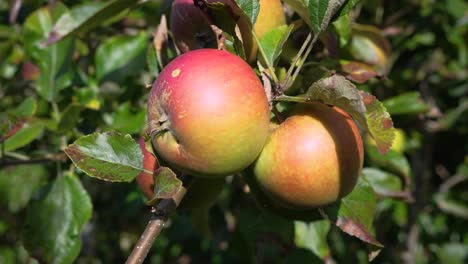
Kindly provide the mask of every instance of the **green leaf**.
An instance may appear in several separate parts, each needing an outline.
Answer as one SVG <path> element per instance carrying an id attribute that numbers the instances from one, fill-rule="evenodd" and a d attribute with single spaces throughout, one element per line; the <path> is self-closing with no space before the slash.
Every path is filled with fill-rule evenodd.
<path id="1" fill-rule="evenodd" d="M 378 247 L 382 247 L 384 246 L 377 241 L 372 233 L 373 227 L 372 225 L 375 212 L 376 212 L 376 205 L 377 201 L 375 193 L 369 183 L 364 178 L 359 178 L 358 182 L 353 191 L 339 202 L 336 217 L 336 225 L 344 232 L 352 236 L 354 236 L 365 242 Z"/>
<path id="2" fill-rule="evenodd" d="M 429 110 L 429 106 L 422 100 L 419 92 L 415 91 L 413 92 L 406 92 L 383 101 L 385 107 L 391 115 L 404 115 L 425 113 Z"/>
<path id="3" fill-rule="evenodd" d="M 151 72 L 152 77 L 157 78 L 159 74 L 159 69 L 157 57 L 156 52 L 154 45 L 149 45 L 147 51 L 147 56 L 146 60 L 149 70 L 150 74 Z"/>
<path id="4" fill-rule="evenodd" d="M 31 206 L 28 207 L 23 234 L 23 240 L 28 251 L 35 255 L 37 254 L 46 263 L 55 263 L 60 264 L 73 263 L 74 259 L 78 256 L 81 246 L 80 234 L 83 227 L 91 218 L 92 208 L 91 200 L 88 194 L 77 177 L 73 175 L 64 175 L 56 178 L 54 182 L 43 189 L 40 198 L 32 202 Z"/>
<path id="5" fill-rule="evenodd" d="M 97 2 L 83 4 L 75 7 L 68 13 L 63 15 L 55 24 L 48 37 L 48 43 L 53 43 L 70 36 L 76 35 L 90 30 L 91 29 L 103 24 L 110 19 L 122 14 L 122 12 L 127 10 L 145 1 L 125 0 L 115 0 L 113 1 L 109 1 L 105 3 Z"/>
<path id="6" fill-rule="evenodd" d="M 273 66 L 275 61 L 279 56 L 286 41 L 294 28 L 293 25 L 288 26 L 284 25 L 269 31 L 260 40 L 260 45 L 261 45 L 265 54 L 267 60 L 267 64 Z"/>
<path id="7" fill-rule="evenodd" d="M 116 130 L 123 133 L 136 134 L 142 132 L 145 122 L 146 113 L 145 109 L 140 109 L 136 112 L 133 110 L 131 108 L 130 102 L 125 102 L 117 108 L 115 112 L 104 116 L 104 119 L 109 126 L 111 130 Z"/>
<path id="8" fill-rule="evenodd" d="M 340 47 L 345 47 L 349 41 L 351 37 L 351 30 L 350 25 L 351 21 L 349 15 L 344 15 L 340 17 L 336 20 L 337 21 L 332 22 L 333 27 L 337 34 L 338 34 Z"/>
<path id="9" fill-rule="evenodd" d="M 55 100 L 59 92 L 70 84 L 74 73 L 71 70 L 73 50 L 73 40 L 71 39 L 54 45 L 46 46 L 45 42 L 54 22 L 64 13 L 68 12 L 67 8 L 62 3 L 58 3 L 52 8 L 44 7 L 32 13 L 26 20 L 24 24 L 24 38 L 26 54 L 31 57 L 35 65 L 37 65 L 40 71 L 40 74 L 36 82 L 36 88 L 39 94 L 45 99 L 49 101 Z"/>
<path id="10" fill-rule="evenodd" d="M 360 93 L 363 99 L 366 109 L 366 113 L 365 115 L 367 123 L 369 133 L 376 143 L 377 147 L 381 153 L 385 154 L 391 147 L 395 137 L 395 129 L 391 118 L 385 107 L 376 97 L 365 92 L 361 91 Z"/>
<path id="11" fill-rule="evenodd" d="M 259 0 L 235 0 L 235 1 L 246 15 L 253 26 L 255 24 L 260 8 Z"/>
<path id="12" fill-rule="evenodd" d="M 147 204 L 154 204 L 157 200 L 162 199 L 174 199 L 176 195 L 182 187 L 182 182 L 177 176 L 170 168 L 166 167 L 160 167 L 155 171 L 153 175 L 154 181 L 154 195 L 152 199 Z"/>
<path id="13" fill-rule="evenodd" d="M 8 207 L 9 211 L 14 213 L 25 207 L 29 202 L 33 193 L 41 184 L 46 177 L 47 172 L 43 166 L 39 165 L 24 165 L 20 166 L 12 166 L 3 168 L 0 172 L 0 202 Z"/>
<path id="14" fill-rule="evenodd" d="M 389 69 L 389 58 L 391 54 L 391 47 L 388 41 L 383 34 L 381 30 L 373 26 L 354 23 L 352 26 L 351 34 L 352 34 L 349 51 L 355 59 L 374 66 L 380 75 L 386 75 Z"/>
<path id="15" fill-rule="evenodd" d="M 405 156 L 402 154 L 392 150 L 389 150 L 385 155 L 381 154 L 375 146 L 366 145 L 365 153 L 368 160 L 372 163 L 391 172 L 395 173 L 404 177 L 410 177 L 410 171 L 411 171 L 409 163 Z"/>
<path id="16" fill-rule="evenodd" d="M 385 195 L 391 193 L 400 192 L 402 189 L 402 183 L 399 177 L 391 173 L 375 168 L 364 168 L 361 173 L 361 176 L 368 181 L 376 193 Z"/>
<path id="17" fill-rule="evenodd" d="M 345 0 L 285 0 L 285 2 L 291 6 L 301 17 L 309 26 L 315 34 L 316 36 L 327 29 L 328 25 L 336 12 L 340 10 L 341 6 L 347 1 Z"/>
<path id="18" fill-rule="evenodd" d="M 331 224 L 329 220 L 322 220 L 318 221 L 314 221 L 309 223 L 297 221 L 294 222 L 295 228 L 295 245 L 301 248 L 305 248 L 311 250 L 314 254 L 318 256 L 323 260 L 324 260 L 330 256 L 330 249 L 327 242 L 327 235 L 330 229 Z"/>
<path id="19" fill-rule="evenodd" d="M 468 260 L 468 247 L 466 244 L 453 242 L 449 242 L 441 245 L 433 244 L 430 245 L 430 248 L 436 255 L 439 263 L 462 264 Z"/>
<path id="20" fill-rule="evenodd" d="M 102 180 L 119 182 L 124 181 L 132 181 L 143 169 L 143 155 L 138 144 L 132 139 L 130 135 L 126 135 L 113 131 L 102 133 L 96 133 L 82 137 L 77 140 L 66 148 L 65 152 L 77 167 L 90 176 L 98 178 Z"/>
<path id="21" fill-rule="evenodd" d="M 141 32 L 137 35 L 133 36 L 119 36 L 108 38 L 97 48 L 95 60 L 96 62 L 96 73 L 98 81 L 102 82 L 108 80 L 118 82 L 122 81 L 126 77 L 137 73 L 144 68 L 145 62 L 144 58 L 148 41 L 147 33 Z"/>
<path id="22" fill-rule="evenodd" d="M 80 115 L 81 113 L 84 109 L 84 107 L 78 104 L 70 104 L 63 112 L 59 122 L 58 125 L 58 131 L 61 132 L 66 132 L 71 130 L 75 128 L 77 124 L 80 120 Z"/>
<path id="23" fill-rule="evenodd" d="M 37 105 L 36 101 L 32 98 L 28 96 L 21 104 L 11 111 L 7 111 L 3 113 L 0 113 L 0 142 L 1 142 L 8 138 L 18 131 L 30 117 L 34 115 L 35 111 L 36 111 Z"/>
<path id="24" fill-rule="evenodd" d="M 350 10 L 358 4 L 362 0 L 347 0 L 345 4 L 342 6 L 340 11 L 338 15 L 340 16 L 340 17 L 345 15 L 349 13 Z"/>
<path id="25" fill-rule="evenodd" d="M 44 129 L 45 124 L 39 120 L 34 120 L 36 121 L 31 121 L 24 124 L 21 129 L 20 129 L 12 136 L 5 141 L 4 144 L 5 151 L 13 151 L 27 145 L 37 138 L 41 135 Z"/>

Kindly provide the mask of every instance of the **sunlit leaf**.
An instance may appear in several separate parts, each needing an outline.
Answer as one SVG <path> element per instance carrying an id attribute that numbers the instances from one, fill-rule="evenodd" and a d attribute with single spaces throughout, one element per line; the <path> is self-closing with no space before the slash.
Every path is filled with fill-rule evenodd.
<path id="1" fill-rule="evenodd" d="M 319 34 L 321 32 L 326 30 L 328 26 L 336 12 L 340 10 L 341 6 L 347 1 L 345 0 L 311 0 L 307 1 L 299 0 L 285 0 L 285 2 L 291 6 L 311 28 L 315 34 Z"/>
<path id="2" fill-rule="evenodd" d="M 349 51 L 355 59 L 374 66 L 380 75 L 387 75 L 389 64 L 389 59 L 391 51 L 389 42 L 378 28 L 368 25 L 362 25 L 354 23 L 352 26 L 352 36 Z"/>
<path id="3" fill-rule="evenodd" d="M 295 228 L 295 242 L 296 246 L 309 249 L 322 259 L 324 260 L 330 256 L 330 249 L 327 240 L 327 236 L 331 226 L 330 220 L 320 220 L 318 221 L 314 221 L 309 223 L 297 221 L 294 222 Z"/>
<path id="4" fill-rule="evenodd" d="M 275 60 L 278 58 L 282 51 L 283 46 L 288 38 L 291 32 L 292 32 L 293 26 L 288 26 L 284 25 L 267 32 L 260 40 L 260 45 L 261 45 L 266 57 L 268 65 L 274 65 Z"/>
<path id="5" fill-rule="evenodd" d="M 145 68 L 145 54 L 147 46 L 149 42 L 147 34 L 141 31 L 138 35 L 132 36 L 117 36 L 106 39 L 97 49 L 95 58 L 96 62 L 96 72 L 97 78 L 100 82 L 108 80 L 117 82 L 121 81 L 126 77 L 134 74 Z"/>
<path id="6" fill-rule="evenodd" d="M 70 12 L 63 15 L 60 18 L 53 27 L 48 38 L 48 43 L 53 43 L 72 35 L 76 35 L 87 31 L 102 24 L 112 18 L 134 6 L 145 1 L 141 0 L 140 1 L 130 0 L 113 0 L 105 3 L 97 2 L 91 2 L 74 7 Z"/>
<path id="7" fill-rule="evenodd" d="M 132 181 L 143 169 L 143 155 L 138 144 L 128 135 L 121 134 L 117 132 L 112 131 L 103 133 L 96 133 L 81 137 L 65 149 L 65 152 L 77 167 L 84 171 L 89 176 L 98 178 L 102 180 L 111 181 Z"/>
<path id="8" fill-rule="evenodd" d="M 344 47 L 349 42 L 351 35 L 351 30 L 350 25 L 351 21 L 349 15 L 344 15 L 340 17 L 337 20 L 332 23 L 333 27 L 337 34 L 339 38 L 339 43 L 340 47 Z"/>
<path id="9" fill-rule="evenodd" d="M 236 2 L 249 19 L 252 25 L 254 25 L 256 21 L 260 8 L 259 0 L 235 0 Z"/>
<path id="10" fill-rule="evenodd" d="M 39 94 L 45 99 L 49 101 L 56 100 L 59 92 L 70 84 L 73 76 L 71 69 L 72 64 L 73 46 L 74 43 L 72 39 L 48 46 L 44 45 L 46 40 L 54 22 L 62 15 L 69 10 L 60 2 L 52 7 L 44 7 L 33 12 L 26 20 L 24 24 L 24 28 L 25 50 L 27 55 L 32 59 L 33 63 L 39 67 L 41 73 L 36 82 L 36 88 Z"/>
<path id="11" fill-rule="evenodd" d="M 365 116 L 367 121 L 368 129 L 372 138 L 373 138 L 376 143 L 377 147 L 381 153 L 386 153 L 391 147 L 395 137 L 395 129 L 393 126 L 393 122 L 390 116 L 385 107 L 376 97 L 365 92 L 360 92 L 366 108 L 366 112 Z"/>
<path id="12" fill-rule="evenodd" d="M 402 183 L 399 177 L 391 173 L 383 171 L 379 169 L 370 167 L 362 169 L 362 174 L 361 176 L 365 178 L 369 183 L 375 191 L 376 193 L 385 195 L 391 193 L 398 192 L 402 190 Z"/>

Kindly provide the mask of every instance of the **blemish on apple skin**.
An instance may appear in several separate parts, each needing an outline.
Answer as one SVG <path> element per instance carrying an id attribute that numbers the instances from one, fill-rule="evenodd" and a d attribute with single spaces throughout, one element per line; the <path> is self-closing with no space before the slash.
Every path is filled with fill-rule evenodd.
<path id="1" fill-rule="evenodd" d="M 172 77 L 174 78 L 180 75 L 181 70 L 178 68 L 174 70 L 173 70 L 171 74 Z"/>

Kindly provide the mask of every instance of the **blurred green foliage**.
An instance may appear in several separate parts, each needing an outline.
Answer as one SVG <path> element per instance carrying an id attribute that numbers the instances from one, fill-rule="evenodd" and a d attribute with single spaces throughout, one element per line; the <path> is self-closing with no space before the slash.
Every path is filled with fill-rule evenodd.
<path id="1" fill-rule="evenodd" d="M 134 182 L 114 184 L 87 177 L 73 166 L 63 153 L 65 147 L 83 135 L 112 130 L 131 134 L 136 138 L 144 132 L 146 103 L 148 88 L 159 70 L 151 44 L 151 37 L 163 14 L 170 14 L 170 1 L 110 1 L 106 3 L 85 0 L 55 2 L 54 8 L 47 8 L 48 1 L 0 1 L 0 126 L 2 135 L 0 169 L 0 263 L 71 263 L 76 256 L 75 263 L 122 263 L 127 258 L 151 214 Z M 382 55 L 376 69 L 381 76 L 358 85 L 359 89 L 371 92 L 381 100 L 392 115 L 394 125 L 402 130 L 405 136 L 398 151 L 393 149 L 386 155 L 379 154 L 371 139 L 366 140 L 366 158 L 363 176 L 376 192 L 378 198 L 373 228 L 377 240 L 385 246 L 375 259 L 374 263 L 466 263 L 468 259 L 468 113 L 468 4 L 462 0 L 440 0 L 373 1 L 362 0 L 347 15 L 339 18 L 327 33 L 338 39 L 335 55 L 342 59 L 373 63 L 353 50 L 367 51 L 375 46 Z M 257 208 L 242 178 L 228 177 L 226 187 L 213 207 L 203 212 L 183 212 L 173 215 L 151 249 L 147 263 L 327 263 L 368 263 L 369 247 L 355 238 L 345 234 L 329 222 L 292 222 Z M 355 36 L 349 22 L 366 25 L 379 34 L 370 42 Z M 314 49 L 310 62 L 321 62 L 327 42 L 322 40 Z M 299 48 L 305 31 L 298 30 L 289 37 L 295 41 L 289 48 Z M 28 98 L 34 99 L 34 113 L 18 107 Z M 54 44 L 46 45 L 53 30 L 65 39 Z M 94 15 L 98 19 L 80 28 L 75 25 Z M 296 13 L 287 17 L 291 21 L 300 19 Z M 106 14 L 101 7 L 113 4 Z M 281 55 L 278 65 L 287 64 Z M 53 28 L 58 20 L 61 28 Z"/>

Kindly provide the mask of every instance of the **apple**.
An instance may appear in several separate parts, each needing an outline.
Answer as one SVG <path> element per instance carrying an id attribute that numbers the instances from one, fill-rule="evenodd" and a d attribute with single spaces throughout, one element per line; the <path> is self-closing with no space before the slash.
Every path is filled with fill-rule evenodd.
<path id="1" fill-rule="evenodd" d="M 272 132 L 265 146 L 253 167 L 253 172 L 260 188 L 269 198 L 287 208 L 297 210 L 306 210 L 331 203 L 349 194 L 353 189 L 356 183 L 363 165 L 363 146 L 361 136 L 356 125 L 350 116 L 341 109 L 320 103 L 298 104 L 292 111 L 291 115 Z"/>
<path id="2" fill-rule="evenodd" d="M 224 179 L 211 179 L 195 178 L 189 188 L 177 209 L 184 210 L 211 206 L 222 190 L 224 185 Z M 153 198 L 154 179 L 152 173 L 150 173 L 143 171 L 136 178 L 138 186 L 145 196 L 150 200 Z M 147 171 L 153 172 L 155 168 L 159 167 L 159 164 L 155 156 L 146 148 L 146 144 L 142 136 L 138 141 L 144 157 L 143 164 L 144 169 Z"/>
<path id="3" fill-rule="evenodd" d="M 258 38 L 260 39 L 268 32 L 273 29 L 283 25 L 286 25 L 286 21 L 284 12 L 283 7 L 280 0 L 260 0 L 260 9 L 254 26 L 254 30 Z"/>
<path id="4" fill-rule="evenodd" d="M 269 104 L 261 83 L 255 73 L 248 64 L 238 57 L 226 51 L 211 49 L 200 49 L 183 54 L 175 59 L 164 68 L 153 85 L 148 102 L 147 113 L 149 129 L 153 137 L 152 142 L 158 156 L 172 167 L 191 175 L 210 178 L 222 177 L 239 172 L 254 162 L 261 151 L 268 135 L 269 117 Z"/>

